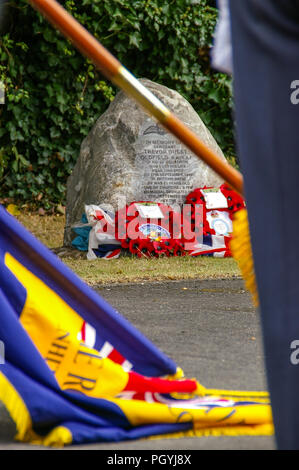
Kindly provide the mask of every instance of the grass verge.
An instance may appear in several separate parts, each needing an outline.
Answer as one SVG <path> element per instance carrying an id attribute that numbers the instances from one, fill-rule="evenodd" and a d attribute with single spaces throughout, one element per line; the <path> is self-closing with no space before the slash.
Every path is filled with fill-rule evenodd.
<path id="1" fill-rule="evenodd" d="M 80 277 L 90 285 L 138 282 L 148 282 L 174 280 L 230 278 L 241 276 L 237 263 L 231 258 L 193 257 L 188 256 L 184 257 L 141 259 L 131 256 L 124 256 L 110 261 L 98 259 L 89 262 L 86 258 L 86 253 L 75 250 L 58 250 L 63 261 L 67 265 Z M 62 247 L 63 243 L 63 235 L 65 220 L 64 216 L 60 215 L 41 216 L 37 214 L 26 213 L 17 216 L 19 221 L 50 249 Z"/>

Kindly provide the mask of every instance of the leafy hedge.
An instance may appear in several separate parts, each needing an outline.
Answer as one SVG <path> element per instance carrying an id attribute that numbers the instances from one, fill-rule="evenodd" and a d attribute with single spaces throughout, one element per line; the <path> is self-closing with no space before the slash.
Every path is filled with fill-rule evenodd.
<path id="1" fill-rule="evenodd" d="M 10 197 L 17 201 L 27 201 L 48 208 L 65 200 L 66 180 L 72 169 L 79 153 L 81 143 L 98 117 L 105 110 L 117 91 L 111 84 L 58 33 L 24 0 L 10 1 L 4 31 L 0 40 L 0 78 L 6 85 L 6 103 L 0 107 L 0 197 Z M 209 51 L 217 14 L 213 0 L 68 0 L 60 2 L 129 69 L 138 77 L 145 77 L 175 89 L 190 101 L 228 156 L 234 156 L 231 114 L 230 78 L 210 69 Z"/>

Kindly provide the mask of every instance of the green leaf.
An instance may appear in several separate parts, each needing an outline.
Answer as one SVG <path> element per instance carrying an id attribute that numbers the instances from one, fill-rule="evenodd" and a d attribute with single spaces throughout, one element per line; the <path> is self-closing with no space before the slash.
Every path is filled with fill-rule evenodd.
<path id="1" fill-rule="evenodd" d="M 16 13 L 12 22 L 0 41 L 0 81 L 5 82 L 6 92 L 6 106 L 0 106 L 0 188 L 2 197 L 9 197 L 36 204 L 36 194 L 43 193 L 43 205 L 55 206 L 64 203 L 66 195 L 66 179 L 73 169 L 79 154 L 81 142 L 91 129 L 97 118 L 103 114 L 118 90 L 95 69 L 90 60 L 85 59 L 70 43 L 29 6 L 27 0 L 10 1 Z M 231 78 L 211 70 L 209 53 L 218 12 L 208 0 L 87 0 L 65 0 L 62 4 L 93 34 L 137 77 L 146 77 L 178 91 L 191 103 L 232 161 L 235 153 L 231 112 L 232 104 Z"/>

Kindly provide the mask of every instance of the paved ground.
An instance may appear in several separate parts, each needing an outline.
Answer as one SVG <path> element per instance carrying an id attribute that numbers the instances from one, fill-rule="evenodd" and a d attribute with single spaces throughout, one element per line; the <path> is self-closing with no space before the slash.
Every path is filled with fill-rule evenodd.
<path id="1" fill-rule="evenodd" d="M 123 285 L 98 288 L 99 293 L 168 355 L 173 358 L 189 377 L 196 377 L 205 387 L 247 390 L 266 390 L 259 318 L 252 306 L 249 294 L 244 291 L 242 281 L 238 279 L 226 280 L 185 281 Z M 273 439 L 269 437 L 207 437 L 202 438 L 146 440 L 116 444 L 98 444 L 72 447 L 79 449 L 135 450 L 146 449 L 150 450 L 163 449 L 274 449 Z M 0 407 L 0 449 L 28 449 L 33 447 L 12 442 L 14 427 L 4 409 Z"/>

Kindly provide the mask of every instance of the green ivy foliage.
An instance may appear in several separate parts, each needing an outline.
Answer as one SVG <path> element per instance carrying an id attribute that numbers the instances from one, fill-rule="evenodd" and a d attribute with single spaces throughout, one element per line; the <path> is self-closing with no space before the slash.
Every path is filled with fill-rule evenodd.
<path id="1" fill-rule="evenodd" d="M 24 0 L 9 1 L 9 9 L 4 31 L 0 39 L 0 81 L 4 82 L 6 91 L 6 105 L 0 105 L 0 197 L 10 197 L 17 201 L 24 201 L 41 204 L 46 208 L 65 201 L 66 181 L 77 159 L 83 138 L 87 135 L 95 121 L 104 111 L 113 99 L 117 91 L 95 68 L 92 63 L 81 56 L 70 43 Z M 209 128 L 228 157 L 234 158 L 231 112 L 231 80 L 226 76 L 211 69 L 209 55 L 217 14 L 212 0 L 66 0 L 61 2 L 75 17 L 137 77 L 145 77 L 177 90 L 191 103 Z"/>

